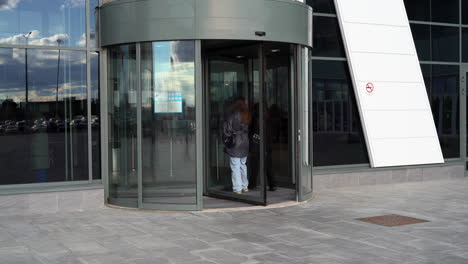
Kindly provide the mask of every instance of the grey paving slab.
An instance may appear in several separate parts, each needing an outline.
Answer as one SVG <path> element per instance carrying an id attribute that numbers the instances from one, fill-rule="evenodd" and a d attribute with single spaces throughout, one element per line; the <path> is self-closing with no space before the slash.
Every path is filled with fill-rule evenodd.
<path id="1" fill-rule="evenodd" d="M 0 213 L 0 263 L 78 264 L 125 263 L 133 264 L 154 263 L 224 264 L 235 263 L 249 264 L 272 263 L 313 264 L 393 263 L 416 264 L 447 264 L 468 263 L 468 178 L 431 182 L 423 182 L 421 169 L 392 174 L 395 179 L 421 180 L 419 182 L 351 187 L 320 191 L 314 200 L 305 204 L 281 208 L 247 211 L 218 212 L 166 213 L 121 210 L 100 207 L 86 208 L 81 205 L 75 206 L 81 211 L 65 209 L 72 201 L 85 203 L 86 197 L 75 194 L 60 194 L 57 204 L 44 205 L 44 211 L 25 216 L 22 210 L 16 213 L 11 210 L 4 214 Z M 397 214 L 429 220 L 428 223 L 405 226 L 385 227 L 359 221 L 355 219 L 385 214 Z M 25 201 L 15 201 L 10 198 L 0 199 L 0 203 L 23 206 Z M 356 175 L 357 180 L 374 182 L 373 177 Z M 53 200 L 53 195 L 47 194 L 44 198 Z"/>

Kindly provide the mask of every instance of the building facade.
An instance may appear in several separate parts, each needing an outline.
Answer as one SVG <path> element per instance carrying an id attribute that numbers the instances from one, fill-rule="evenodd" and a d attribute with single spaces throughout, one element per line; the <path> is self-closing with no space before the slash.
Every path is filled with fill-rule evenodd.
<path id="1" fill-rule="evenodd" d="M 0 195 L 25 194 L 7 198 L 34 200 L 32 193 L 58 193 L 49 199 L 60 201 L 78 193 L 79 199 L 65 205 L 79 208 L 88 197 L 97 203 L 138 208 L 172 210 L 200 210 L 204 208 L 204 195 L 265 205 L 274 202 L 278 192 L 268 191 L 276 188 L 290 200 L 304 201 L 321 189 L 349 186 L 451 178 L 465 176 L 467 160 L 467 139 L 466 80 L 468 68 L 468 0 L 408 0 L 404 1 L 445 163 L 375 168 L 371 166 L 356 95 L 339 17 L 333 0 L 253 0 L 239 1 L 201 0 L 179 1 L 157 0 L 133 1 L 66 0 L 56 1 L 10 0 L 0 5 L 0 143 Z M 248 168 L 251 193 L 240 195 L 232 194 L 229 158 L 223 151 L 222 127 L 231 105 L 239 96 L 247 99 L 252 117 Z"/>

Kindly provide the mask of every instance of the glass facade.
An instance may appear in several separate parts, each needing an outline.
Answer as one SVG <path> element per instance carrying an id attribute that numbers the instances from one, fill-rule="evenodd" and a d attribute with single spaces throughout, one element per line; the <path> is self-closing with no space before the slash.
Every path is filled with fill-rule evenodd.
<path id="1" fill-rule="evenodd" d="M 352 84 L 347 75 L 348 68 L 342 46 L 342 42 L 337 24 L 336 12 L 332 1 L 316 0 L 305 1 L 314 8 L 314 45 L 313 54 L 314 146 L 314 166 L 364 164 L 368 162 L 367 152 L 363 138 L 360 119 L 355 105 Z M 446 159 L 461 157 L 460 148 L 461 143 L 460 130 L 460 67 L 462 62 L 468 62 L 468 31 L 463 24 L 468 24 L 468 2 L 464 0 L 404 0 L 422 69 L 443 153 Z M 337 128 L 350 130 L 336 132 Z M 347 115 L 347 119 L 342 118 Z"/>
<path id="2" fill-rule="evenodd" d="M 107 98 L 108 104 L 108 139 L 103 145 L 108 153 L 109 161 L 101 161 L 100 78 L 100 58 L 97 35 L 98 19 L 96 9 L 100 0 L 24 0 L 20 1 L 0 1 L 0 116 L 0 147 L 1 185 L 101 180 L 101 162 L 107 162 L 109 177 L 109 199 L 120 199 L 125 204 L 138 204 L 138 172 L 141 173 L 142 203 L 196 204 L 195 92 L 195 41 L 173 41 L 140 43 L 141 60 L 137 64 L 137 44 L 129 44 L 108 48 Z M 313 166 L 318 167 L 355 165 L 368 165 L 368 156 L 333 0 L 305 0 L 313 9 L 314 47 L 311 51 L 313 136 Z M 468 63 L 468 0 L 404 0 L 422 69 L 443 153 L 446 159 L 457 159 L 465 157 L 460 128 L 466 126 L 463 100 L 460 91 L 460 83 L 465 76 L 463 63 Z M 239 73 L 235 76 L 215 72 L 210 77 L 241 85 L 240 79 L 248 77 Z M 158 102 L 156 95 L 174 103 L 170 105 Z M 155 186 L 162 186 L 171 193 L 162 192 Z M 222 116 L 222 107 L 210 105 L 219 108 L 217 115 Z M 140 139 L 142 153 L 137 152 Z M 275 139 L 281 144 L 282 134 Z M 225 64 L 235 64 L 231 58 Z M 145 157 L 140 163 L 138 155 Z M 218 162 L 219 157 L 209 157 Z M 220 149 L 213 143 L 212 148 Z"/>
<path id="3" fill-rule="evenodd" d="M 99 53 L 88 36 L 96 35 L 87 30 L 87 8 L 94 9 L 98 1 L 77 0 L 43 1 L 24 0 L 26 1 L 0 1 L 0 91 L 0 165 L 2 169 L 0 185 L 8 185 L 78 181 L 85 182 L 101 179 L 100 167 L 99 86 Z M 90 17 L 90 29 L 96 19 Z"/>
<path id="4" fill-rule="evenodd" d="M 314 39 L 312 53 L 312 97 L 313 103 L 312 107 L 313 121 L 313 163 L 314 167 L 359 164 L 365 164 L 369 162 L 360 118 L 355 100 L 353 87 L 350 76 L 342 39 L 334 5 L 333 0 L 310 0 L 305 2 L 314 9 L 313 24 Z"/>
<path id="5" fill-rule="evenodd" d="M 24 1 L 4 1 L 0 2 L 0 16 L 2 19 L 0 25 L 0 43 L 5 44 L 23 44 L 45 46 L 51 46 L 86 47 L 86 10 L 85 8 L 86 0 L 42 0 L 42 1 L 28 0 Z M 58 43 L 59 39 L 63 43 Z"/>

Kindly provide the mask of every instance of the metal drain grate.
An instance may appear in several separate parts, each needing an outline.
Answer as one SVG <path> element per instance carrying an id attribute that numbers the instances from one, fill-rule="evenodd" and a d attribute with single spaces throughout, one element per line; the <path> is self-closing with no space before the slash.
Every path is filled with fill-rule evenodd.
<path id="1" fill-rule="evenodd" d="M 357 220 L 371 223 L 379 225 L 388 226 L 388 227 L 397 226 L 409 225 L 413 224 L 429 222 L 430 221 L 425 220 L 408 217 L 400 215 L 396 215 L 393 214 L 391 215 L 378 216 L 372 217 L 355 219 Z"/>

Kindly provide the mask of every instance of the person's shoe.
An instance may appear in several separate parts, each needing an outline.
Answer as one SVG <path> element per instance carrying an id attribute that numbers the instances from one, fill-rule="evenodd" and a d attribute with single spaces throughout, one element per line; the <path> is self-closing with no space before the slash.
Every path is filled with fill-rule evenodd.
<path id="1" fill-rule="evenodd" d="M 233 193 L 236 194 L 242 194 L 242 192 L 241 191 L 237 192 L 234 191 Z"/>
<path id="2" fill-rule="evenodd" d="M 250 189 L 246 188 L 242 190 L 242 193 L 246 193 L 250 191 L 248 190 Z"/>
<path id="3" fill-rule="evenodd" d="M 277 187 L 275 186 L 273 186 L 269 188 L 269 191 L 273 191 L 272 192 L 277 190 Z"/>

